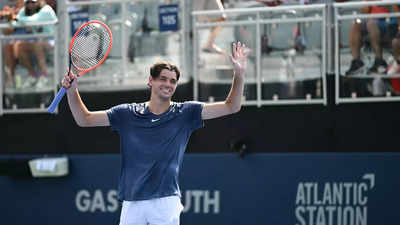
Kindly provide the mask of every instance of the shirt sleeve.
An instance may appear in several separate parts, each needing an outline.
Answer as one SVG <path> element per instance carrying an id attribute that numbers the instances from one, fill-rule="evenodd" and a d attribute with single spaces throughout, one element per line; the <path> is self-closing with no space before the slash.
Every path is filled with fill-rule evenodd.
<path id="1" fill-rule="evenodd" d="M 16 24 L 20 24 L 25 25 L 23 24 L 29 25 L 29 23 L 39 22 L 54 21 L 58 21 L 57 17 L 54 11 L 50 6 L 46 5 L 38 12 L 30 16 L 26 16 L 25 13 L 25 8 L 21 9 L 19 13 L 17 15 L 17 19 Z"/>
<path id="2" fill-rule="evenodd" d="M 24 7 L 22 8 L 18 11 L 18 12 L 16 17 L 17 21 L 13 20 L 11 23 L 13 26 L 21 24 L 19 22 L 21 18 L 25 15 L 25 7 Z"/>
<path id="3" fill-rule="evenodd" d="M 122 105 L 118 105 L 111 108 L 106 111 L 110 123 L 110 127 L 114 130 L 119 131 L 121 128 L 125 119 L 123 118 L 126 118 L 129 112 L 129 105 L 127 104 L 120 104 Z"/>
<path id="4" fill-rule="evenodd" d="M 187 108 L 188 116 L 188 122 L 191 130 L 196 130 L 200 128 L 204 127 L 204 123 L 201 116 L 204 103 L 193 101 L 187 101 L 189 102 L 185 102 Z"/>

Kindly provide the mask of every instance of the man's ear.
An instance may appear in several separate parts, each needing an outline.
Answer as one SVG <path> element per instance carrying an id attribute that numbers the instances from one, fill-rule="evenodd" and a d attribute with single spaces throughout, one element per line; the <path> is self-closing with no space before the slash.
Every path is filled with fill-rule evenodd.
<path id="1" fill-rule="evenodd" d="M 152 83 L 153 79 L 151 75 L 149 75 L 149 80 L 147 84 L 149 87 L 152 87 Z"/>

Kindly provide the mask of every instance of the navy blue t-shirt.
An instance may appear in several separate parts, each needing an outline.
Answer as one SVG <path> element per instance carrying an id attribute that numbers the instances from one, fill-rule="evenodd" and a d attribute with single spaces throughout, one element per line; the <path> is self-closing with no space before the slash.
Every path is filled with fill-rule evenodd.
<path id="1" fill-rule="evenodd" d="M 176 195 L 180 196 L 180 191 L 178 183 L 179 172 L 185 150 L 190 136 L 193 131 L 203 126 L 203 122 L 201 118 L 201 114 L 203 106 L 200 102 L 190 102 L 178 103 L 172 102 L 168 110 L 160 115 L 153 114 L 148 108 L 145 103 L 134 104 L 124 104 L 116 106 L 108 110 L 107 113 L 112 129 L 118 131 L 120 138 L 120 148 L 122 160 L 118 194 L 119 199 L 129 201 L 150 199 Z"/>

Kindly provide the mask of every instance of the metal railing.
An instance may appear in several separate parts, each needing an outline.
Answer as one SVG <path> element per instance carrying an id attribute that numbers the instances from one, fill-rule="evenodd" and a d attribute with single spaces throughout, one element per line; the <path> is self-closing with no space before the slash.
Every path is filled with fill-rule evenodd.
<path id="1" fill-rule="evenodd" d="M 190 74 L 194 82 L 193 90 L 194 100 L 209 101 L 214 101 L 212 94 L 203 96 L 203 87 L 212 84 L 218 89 L 222 89 L 230 85 L 231 80 L 224 77 L 210 77 L 204 78 L 200 73 L 203 69 L 199 63 L 204 56 L 200 49 L 201 32 L 207 29 L 220 26 L 228 30 L 234 30 L 241 27 L 252 28 L 251 37 L 254 41 L 252 51 L 252 58 L 250 63 L 254 71 L 246 78 L 246 89 L 251 91 L 251 97 L 244 96 L 244 105 L 260 106 L 265 105 L 313 104 L 327 104 L 327 56 L 333 55 L 335 82 L 335 104 L 347 103 L 366 102 L 399 101 L 400 96 L 392 96 L 389 92 L 384 96 L 371 96 L 363 97 L 353 93 L 349 96 L 341 95 L 342 84 L 341 67 L 342 49 L 340 45 L 340 33 L 343 28 L 340 24 L 344 21 L 348 22 L 357 19 L 400 17 L 400 13 L 374 14 L 360 14 L 358 9 L 364 6 L 395 4 L 399 1 L 336 3 L 332 4 L 334 13 L 332 19 L 328 18 L 327 11 L 331 8 L 324 4 L 249 8 L 218 10 L 192 12 L 188 3 L 182 0 L 177 0 L 179 7 L 181 29 L 177 32 L 179 41 L 177 45 L 180 49 L 177 61 L 185 74 Z M 109 74 L 102 76 L 95 76 L 104 72 L 101 67 L 91 75 L 80 78 L 81 83 L 90 82 L 104 83 L 102 87 L 83 86 L 82 91 L 99 91 L 131 89 L 141 89 L 146 88 L 146 77 L 139 77 L 131 74 L 136 73 L 135 69 L 144 70 L 146 63 L 139 56 L 137 65 L 132 68 L 125 53 L 127 46 L 130 29 L 129 20 L 130 13 L 128 7 L 133 2 L 128 0 L 97 0 L 93 1 L 60 1 L 58 13 L 59 19 L 58 23 L 47 23 L 29 24 L 35 26 L 52 25 L 56 26 L 55 33 L 51 34 L 0 35 L 0 41 L 11 39 L 44 38 L 54 38 L 56 43 L 53 56 L 54 65 L 53 84 L 50 90 L 53 96 L 57 90 L 58 83 L 68 64 L 68 47 L 71 37 L 70 24 L 71 20 L 68 7 L 89 6 L 98 6 L 114 4 L 120 6 L 120 17 L 106 22 L 110 25 L 120 29 L 120 39 L 114 41 L 120 42 L 121 58 L 113 69 L 120 69 L 120 73 L 116 77 Z M 304 28 L 311 23 L 315 24 L 321 33 L 316 34 L 320 40 L 320 46 L 316 49 L 305 48 L 304 53 L 299 54 L 295 57 L 319 55 L 320 59 L 320 66 L 312 73 L 298 73 L 295 77 L 282 79 L 275 76 L 270 68 L 262 67 L 270 60 L 276 60 L 288 56 L 290 51 L 293 46 L 266 54 L 262 52 L 263 44 L 260 37 L 266 32 L 274 31 L 274 27 L 295 24 L 299 24 Z M 271 96 L 264 92 L 269 91 L 271 82 L 290 86 L 291 82 L 301 81 L 310 80 L 315 85 L 319 83 L 321 91 L 320 95 L 316 96 L 305 91 L 299 96 L 285 98 L 275 94 Z M 0 115 L 7 113 L 27 113 L 46 112 L 45 104 L 41 104 L 37 107 L 18 107 L 5 108 L 3 98 L 5 91 L 3 70 L 0 70 L 0 81 Z M 228 19 L 223 22 L 210 22 L 198 20 L 202 16 L 208 16 L 219 15 L 225 13 Z M 133 82 L 124 85 L 107 86 L 107 82 L 115 80 L 124 80 L 133 78 Z M 327 26 L 333 21 L 334 39 L 327 36 L 332 27 Z M 286 17 L 279 14 L 283 12 L 293 12 L 297 15 L 293 17 Z M 230 70 L 229 65 L 223 65 L 212 69 L 216 70 Z M 380 77 L 368 75 L 368 77 L 359 76 L 360 79 L 372 79 Z M 387 79 L 400 77 L 400 75 L 390 75 L 381 79 Z M 0 29 L 9 27 L 9 24 L 0 24 Z M 333 46 L 335 51 L 329 51 L 326 46 Z M 248 19 L 236 19 L 245 14 Z M 3 66 L 2 54 L 0 54 L 0 65 Z M 193 30 L 193 40 L 190 36 L 190 30 Z M 191 77 L 185 76 L 183 78 L 189 81 Z M 188 23 L 190 16 L 193 23 Z M 345 15 L 342 11 L 350 12 Z"/>
<path id="2" fill-rule="evenodd" d="M 199 84 L 201 81 L 199 71 L 200 50 L 199 49 L 199 30 L 219 26 L 224 27 L 255 26 L 255 30 L 256 42 L 252 51 L 255 56 L 254 65 L 255 63 L 255 78 L 246 78 L 246 84 L 256 84 L 256 100 L 251 100 L 245 99 L 244 105 L 255 105 L 259 106 L 264 105 L 287 104 L 327 104 L 326 64 L 326 4 L 318 4 L 316 5 L 298 6 L 264 7 L 237 9 L 229 9 L 222 12 L 218 10 L 208 11 L 196 11 L 192 13 L 193 17 L 193 45 L 194 50 L 192 58 L 193 62 L 194 96 L 195 100 L 199 100 Z M 321 69 L 318 74 L 314 74 L 316 79 L 321 79 L 322 83 L 322 93 L 321 98 L 312 98 L 310 94 L 306 94 L 299 99 L 279 99 L 279 96 L 275 95 L 270 99 L 266 99 L 262 97 L 262 86 L 268 82 L 263 79 L 261 65 L 263 56 L 261 52 L 261 26 L 267 25 L 272 26 L 278 26 L 281 24 L 289 24 L 308 23 L 311 22 L 316 22 L 320 23 L 321 35 Z M 224 22 L 203 22 L 199 20 L 200 16 L 212 16 L 224 14 L 229 18 Z M 261 17 L 269 13 L 289 12 L 287 11 L 295 12 L 298 16 L 291 18 L 284 17 L 270 18 Z M 251 19 L 238 21 L 228 19 L 240 16 L 241 15 L 251 15 Z M 221 82 L 229 84 L 232 81 L 223 81 L 216 79 L 215 83 Z M 299 74 L 296 79 L 301 79 L 303 74 Z M 306 15 L 306 13 L 311 11 L 316 13 Z M 286 54 L 286 52 L 280 54 Z"/>
<path id="3" fill-rule="evenodd" d="M 96 0 L 92 1 L 58 1 L 58 22 L 56 25 L 62 33 L 46 34 L 4 35 L 0 35 L 0 41 L 11 39 L 44 38 L 51 37 L 55 39 L 54 59 L 52 60 L 55 64 L 54 70 L 53 83 L 51 90 L 55 94 L 58 88 L 61 79 L 69 65 L 68 49 L 70 41 L 72 37 L 71 26 L 71 8 L 86 8 L 88 17 L 87 20 L 97 19 L 106 23 L 112 30 L 114 37 L 114 43 L 112 51 L 119 54 L 116 58 L 111 52 L 106 62 L 99 68 L 86 74 L 79 79 L 80 83 L 80 91 L 87 92 L 125 90 L 139 90 L 147 88 L 148 68 L 157 60 L 168 60 L 172 61 L 178 65 L 184 74 L 187 70 L 183 62 L 185 58 L 183 52 L 185 39 L 181 28 L 176 32 L 169 31 L 163 32 L 157 31 L 158 27 L 153 24 L 153 31 L 148 34 L 139 31 L 132 24 L 132 17 L 138 20 L 141 15 L 133 14 L 129 10 L 145 5 L 144 7 L 150 8 L 155 12 L 159 5 L 159 1 L 141 1 L 119 0 Z M 151 38 L 160 39 L 159 37 L 166 39 L 169 35 L 173 35 L 178 40 L 184 40 L 175 44 L 174 51 L 173 60 L 169 59 L 170 55 L 158 55 L 146 57 L 137 57 L 135 63 L 129 63 L 127 54 L 129 34 L 144 40 Z M 18 102 L 6 107 L 1 97 L 0 102 L 0 116 L 4 113 L 46 113 L 47 103 L 42 103 L 38 106 L 31 107 L 23 106 Z M 102 17 L 101 12 L 115 6 L 118 10 L 118 14 L 113 10 L 105 13 L 111 13 L 108 18 Z M 1 69 L 0 90 L 2 98 L 5 92 L 2 80 L 4 76 Z M 189 82 L 190 77 L 186 76 L 182 76 L 179 83 L 184 83 Z M 35 24 L 30 23 L 25 26 L 53 25 L 48 22 Z M 153 51 L 158 51 L 157 46 L 152 44 L 145 47 Z M 12 26 L 5 23 L 0 25 L 0 29 Z M 31 92 L 38 95 L 40 94 L 37 89 L 32 88 Z M 184 25 L 185 23 L 180 15 L 179 18 L 179 24 Z M 154 16 L 149 14 L 147 18 L 154 22 Z M 28 94 L 20 88 L 17 94 Z M 184 7 L 179 7 L 179 14 L 183 14 Z M 175 0 L 171 3 L 180 4 L 184 1 Z M 0 54 L 0 64 L 3 68 L 3 63 Z M 26 97 L 23 101 L 29 101 Z M 96 10 L 101 11 L 99 14 Z M 48 99 L 52 98 L 47 96 Z"/>
<path id="4" fill-rule="evenodd" d="M 136 29 L 132 24 L 129 8 L 130 4 L 158 4 L 158 1 L 151 1 L 107 0 L 95 0 L 93 1 L 61 1 L 60 8 L 66 9 L 72 6 L 96 6 L 101 9 L 111 5 L 118 6 L 120 11 L 117 18 L 107 19 L 104 22 L 109 26 L 113 33 L 113 47 L 106 63 L 112 62 L 114 58 L 116 63 L 111 65 L 111 69 L 104 65 L 95 70 L 80 78 L 80 83 L 89 85 L 80 85 L 80 90 L 84 92 L 115 90 L 122 90 L 143 89 L 147 88 L 147 84 L 146 80 L 148 76 L 146 68 L 150 67 L 155 60 L 164 60 L 169 57 L 176 57 L 168 55 L 160 56 L 160 55 L 149 58 L 137 56 L 138 63 L 129 63 L 127 52 L 130 34 L 136 37 L 135 38 L 144 40 L 153 38 L 155 42 L 152 46 L 145 46 L 146 48 L 154 51 L 159 38 L 167 38 L 172 33 L 166 32 L 152 31 L 147 37 L 142 31 L 132 31 L 132 29 Z M 178 43 L 180 53 L 174 61 L 179 65 L 182 72 L 186 71 L 183 52 L 184 42 Z M 64 10 L 61 15 L 65 23 L 66 28 L 70 27 L 70 15 L 68 11 Z M 180 40 L 184 40 L 182 29 L 177 32 Z M 184 83 L 190 81 L 186 75 L 179 83 Z M 64 57 L 64 65 L 68 64 L 68 58 L 66 54 Z M 68 46 L 69 38 L 64 39 L 64 46 Z M 121 55 L 113 58 L 112 52 L 117 52 Z M 109 85 L 115 81 L 119 85 Z M 180 15 L 180 17 L 179 23 L 184 23 Z M 149 15 L 148 18 L 154 18 L 154 15 Z M 95 87 L 89 84 L 96 83 Z M 105 18 L 94 18 L 101 20 Z M 104 73 L 114 73 L 105 75 Z M 97 15 L 90 15 L 96 17 Z M 70 29 L 65 30 L 69 32 Z M 70 33 L 67 37 L 70 37 Z"/>
<path id="5" fill-rule="evenodd" d="M 13 25 L 6 23 L 0 24 L 0 30 L 13 27 L 16 28 L 30 27 L 45 26 L 54 26 L 54 33 L 40 33 L 11 35 L 4 35 L 2 32 L 0 35 L 0 39 L 1 47 L 3 47 L 2 42 L 9 40 L 22 40 L 36 38 L 50 38 L 54 39 L 54 42 L 57 43 L 58 29 L 58 21 L 49 21 L 45 22 L 39 22 L 37 23 L 31 22 L 28 24 L 19 24 Z M 18 108 L 18 104 L 13 104 L 11 108 L 4 108 L 3 100 L 5 95 L 4 84 L 4 76 L 2 67 L 3 65 L 3 54 L 0 54 L 0 67 L 1 65 L 0 74 L 0 107 L 0 115 L 14 113 L 30 113 L 47 112 L 45 107 L 45 103 L 40 103 L 38 107 L 30 107 Z M 52 55 L 54 64 L 54 68 L 53 79 L 55 80 L 57 76 L 58 66 L 58 47 L 56 44 L 54 47 L 54 54 Z M 47 89 L 42 91 L 48 92 L 52 92 L 52 96 L 56 94 L 57 89 L 56 85 L 52 85 Z M 12 93 L 13 94 L 20 94 L 18 93 L 27 94 L 31 94 L 35 92 L 29 91 L 20 90 Z"/>
<path id="6" fill-rule="evenodd" d="M 352 76 L 345 76 L 341 70 L 342 65 L 341 60 L 343 50 L 340 45 L 341 42 L 340 31 L 345 28 L 340 24 L 351 24 L 356 22 L 360 23 L 362 19 L 368 19 L 375 18 L 373 19 L 383 18 L 387 20 L 394 18 L 400 17 L 400 13 L 391 12 L 393 13 L 367 14 L 361 14 L 360 9 L 366 6 L 388 6 L 398 4 L 400 3 L 397 1 L 386 1 L 385 2 L 377 1 L 372 2 L 360 2 L 338 3 L 333 3 L 334 11 L 334 23 L 335 27 L 334 31 L 335 37 L 335 92 L 335 100 L 336 104 L 347 103 L 376 102 L 400 101 L 400 96 L 392 96 L 392 92 L 390 91 L 390 87 L 386 88 L 385 93 L 374 96 L 374 92 L 370 96 L 359 96 L 356 90 L 344 90 L 344 82 L 352 82 L 353 85 L 363 86 L 368 85 L 369 89 L 374 89 L 375 82 L 383 82 L 383 78 L 388 81 L 392 78 L 400 78 L 400 74 L 390 75 L 380 75 L 364 74 Z M 350 93 L 347 97 L 341 92 L 349 91 Z M 347 12 L 347 14 L 343 14 L 342 12 Z M 350 52 L 348 48 L 346 52 Z"/>

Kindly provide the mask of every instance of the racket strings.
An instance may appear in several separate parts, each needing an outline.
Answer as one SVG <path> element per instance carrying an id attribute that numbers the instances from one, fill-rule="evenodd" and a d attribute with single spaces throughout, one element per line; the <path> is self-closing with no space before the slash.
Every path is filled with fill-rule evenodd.
<path id="1" fill-rule="evenodd" d="M 81 29 L 77 35 L 76 35 L 71 48 L 71 59 L 74 66 L 79 70 L 88 70 L 94 67 L 100 63 L 106 56 L 108 51 L 111 46 L 111 38 L 110 34 L 106 28 L 102 25 L 97 23 L 90 23 Z"/>

